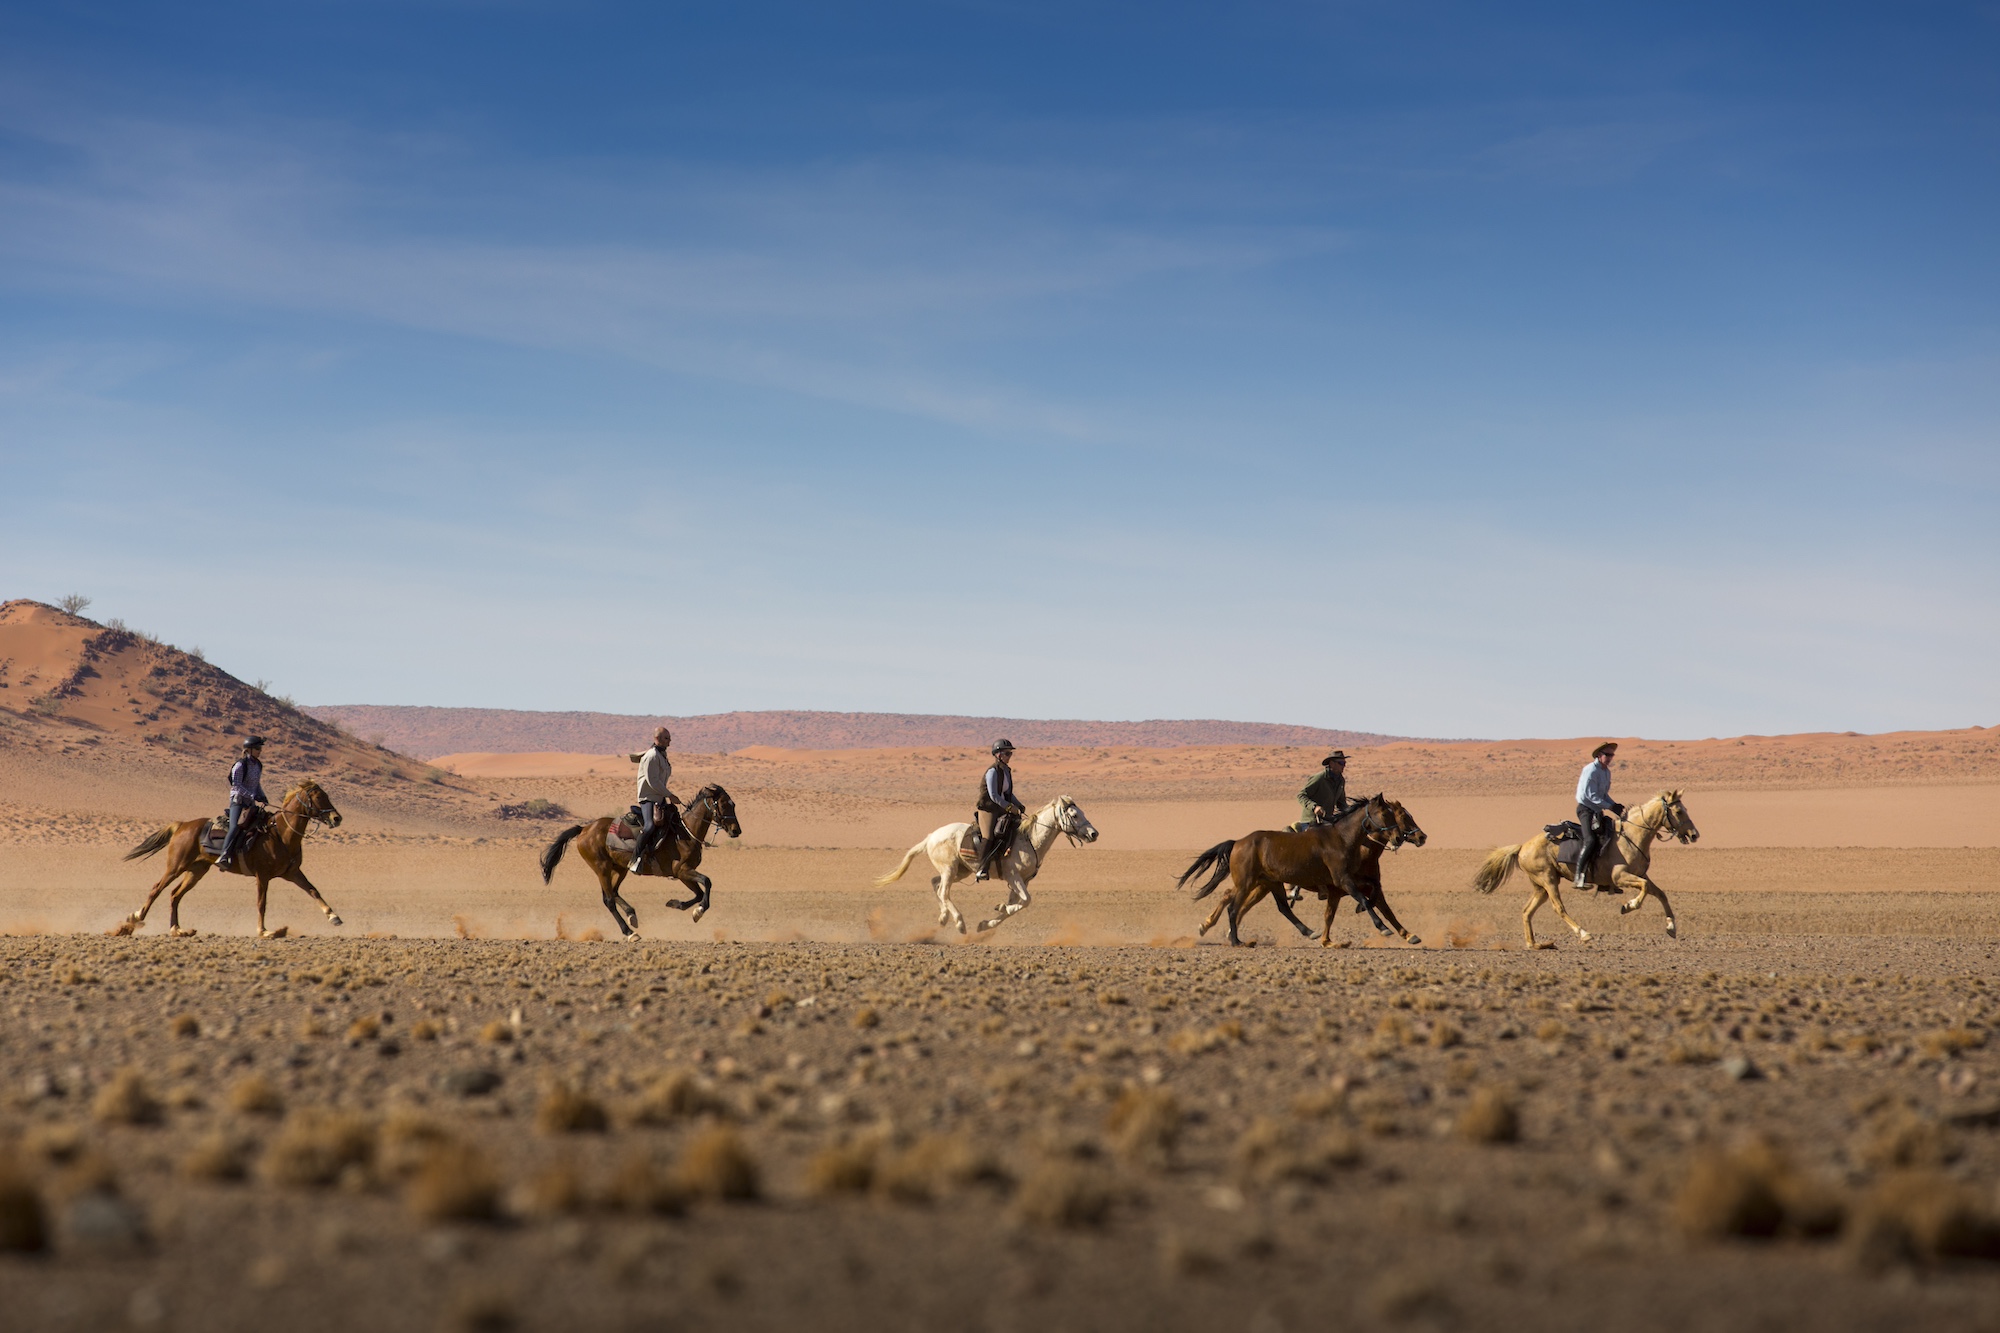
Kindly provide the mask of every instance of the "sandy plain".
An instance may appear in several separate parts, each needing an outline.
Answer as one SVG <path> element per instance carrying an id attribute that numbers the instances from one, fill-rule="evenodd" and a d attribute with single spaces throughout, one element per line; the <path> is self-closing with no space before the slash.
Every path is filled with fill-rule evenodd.
<path id="1" fill-rule="evenodd" d="M 447 756 L 448 782 L 330 788 L 348 821 L 310 840 L 308 869 L 347 922 L 331 930 L 294 889 L 274 886 L 272 916 L 293 938 L 254 940 L 248 882 L 210 876 L 185 903 L 196 939 L 104 938 L 158 870 L 117 858 L 159 821 L 213 806 L 212 773 L 58 749 L 8 753 L 0 779 L 0 1141 L 0 1232 L 31 1202 L 49 1247 L 0 1258 L 0 1306 L 20 1328 L 1122 1328 L 2000 1328 L 2000 1043 L 1991 1041 L 2000 921 L 2000 799 L 1979 730 L 1915 738 L 1785 738 L 1639 750 L 1617 779 L 1623 796 L 1680 784 L 1704 838 L 1659 854 L 1684 937 L 1667 940 L 1656 908 L 1622 918 L 1609 898 L 1572 903 L 1591 944 L 1538 917 L 1553 953 L 1519 949 L 1520 880 L 1487 899 L 1463 887 L 1484 850 L 1564 815 L 1575 749 L 1357 751 L 1352 785 L 1404 798 L 1433 839 L 1388 860 L 1386 888 L 1427 948 L 1387 947 L 1343 913 L 1335 951 L 1298 939 L 1264 906 L 1239 951 L 1194 936 L 1199 914 L 1171 879 L 1208 842 L 1284 820 L 1315 755 L 1256 747 L 1023 754 L 1024 795 L 1075 794 L 1105 835 L 1094 847 L 1057 846 L 1027 912 L 985 938 L 943 934 L 923 881 L 872 887 L 908 843 L 960 813 L 981 761 L 972 751 L 684 755 L 678 786 L 721 781 L 738 797 L 746 836 L 709 851 L 717 906 L 698 926 L 641 890 L 642 941 L 618 943 L 580 864 L 541 884 L 534 854 L 567 820 L 500 820 L 493 810 L 540 797 L 587 817 L 623 806 L 630 765 L 619 756 Z"/>

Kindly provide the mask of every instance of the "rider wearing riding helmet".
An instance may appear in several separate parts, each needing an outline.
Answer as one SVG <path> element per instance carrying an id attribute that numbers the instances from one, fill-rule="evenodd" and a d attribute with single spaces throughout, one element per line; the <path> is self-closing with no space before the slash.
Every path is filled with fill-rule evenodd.
<path id="1" fill-rule="evenodd" d="M 1574 880 L 1575 887 L 1581 889 L 1589 886 L 1589 870 L 1598 852 L 1615 835 L 1608 815 L 1624 816 L 1626 807 L 1610 798 L 1610 767 L 1618 747 L 1616 743 L 1608 741 L 1593 750 L 1591 762 L 1581 771 L 1576 793 L 1578 821 L 1583 833 Z"/>
<path id="2" fill-rule="evenodd" d="M 677 809 L 679 802 L 668 786 L 673 766 L 666 752 L 671 742 L 671 731 L 663 725 L 656 730 L 653 744 L 639 759 L 636 800 L 643 824 L 632 852 L 628 873 L 637 871 L 651 852 L 663 829 L 673 827 L 677 842 L 680 823 Z"/>
<path id="3" fill-rule="evenodd" d="M 238 840 L 249 811 L 266 803 L 267 799 L 261 785 L 261 758 L 264 739 L 253 734 L 243 742 L 241 755 L 229 772 L 230 800 L 228 814 L 228 830 L 215 867 L 221 871 L 230 871 Z"/>
<path id="4" fill-rule="evenodd" d="M 976 806 L 976 816 L 979 840 L 975 881 L 987 881 L 991 865 L 1010 848 L 1025 808 L 1015 799 L 1010 765 L 1014 749 L 1011 742 L 1003 737 L 990 748 L 995 763 L 984 774 Z"/>

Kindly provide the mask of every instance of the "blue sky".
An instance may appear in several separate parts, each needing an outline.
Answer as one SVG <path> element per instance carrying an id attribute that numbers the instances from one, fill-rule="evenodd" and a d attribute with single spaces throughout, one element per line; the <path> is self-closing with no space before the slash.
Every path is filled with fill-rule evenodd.
<path id="1" fill-rule="evenodd" d="M 1226 716 L 1432 735 L 1709 734 L 2000 724 L 2000 8 L 1992 5 L 551 5 L 459 2 L 0 6 L 0 596 L 89 593 L 94 606 L 306 700 L 684 713 L 775 707 L 1099 717 Z"/>

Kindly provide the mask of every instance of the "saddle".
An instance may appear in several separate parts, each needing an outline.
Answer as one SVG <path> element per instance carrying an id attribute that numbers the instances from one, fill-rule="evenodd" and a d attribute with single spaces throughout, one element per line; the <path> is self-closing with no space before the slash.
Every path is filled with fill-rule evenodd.
<path id="1" fill-rule="evenodd" d="M 1578 821 L 1571 820 L 1545 826 L 1544 831 L 1551 841 L 1553 859 L 1573 875 L 1581 851 L 1583 831 Z M 1615 885 L 1593 884 L 1592 888 L 1599 892 L 1619 892 Z M 1608 838 L 1599 848 L 1599 858 L 1615 844 Z"/>
<path id="2" fill-rule="evenodd" d="M 269 823 L 269 816 L 261 807 L 251 806 L 244 813 L 239 826 L 239 853 L 250 846 L 263 832 Z M 219 856 L 227 836 L 229 814 L 226 810 L 214 817 L 201 833 L 200 850 L 210 855 Z"/>
<path id="3" fill-rule="evenodd" d="M 613 816 L 613 823 L 606 833 L 605 842 L 607 850 L 622 851 L 628 855 L 635 850 L 644 821 L 638 805 L 633 804 L 625 814 Z M 653 845 L 656 854 L 671 841 L 687 835 L 685 822 L 671 806 L 667 806 L 660 830 Z"/>

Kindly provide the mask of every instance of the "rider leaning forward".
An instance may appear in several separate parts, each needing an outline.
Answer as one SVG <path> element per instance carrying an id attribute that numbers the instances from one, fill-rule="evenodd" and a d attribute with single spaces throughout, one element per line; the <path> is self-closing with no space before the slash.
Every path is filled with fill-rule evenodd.
<path id="1" fill-rule="evenodd" d="M 1614 834 L 1610 816 L 1624 817 L 1626 807 L 1612 800 L 1610 794 L 1610 767 L 1618 747 L 1616 743 L 1607 741 L 1594 750 L 1591 761 L 1580 773 L 1576 794 L 1578 822 L 1584 832 L 1573 884 L 1580 889 L 1588 887 L 1590 866 L 1601 848 L 1607 845 Z"/>
<path id="2" fill-rule="evenodd" d="M 1322 771 L 1312 777 L 1298 793 L 1302 824 L 1309 825 L 1328 822 L 1351 805 L 1346 793 L 1344 773 L 1347 758 L 1343 751 L 1336 750 L 1322 759 Z"/>
<path id="3" fill-rule="evenodd" d="M 267 800 L 261 784 L 263 738 L 252 735 L 243 742 L 241 757 L 233 764 L 229 774 L 230 799 L 228 813 L 228 831 L 215 865 L 219 871 L 229 871 L 248 812 L 265 804 Z"/>
<path id="4" fill-rule="evenodd" d="M 1010 765 L 1014 750 L 1010 740 L 1003 738 L 994 743 L 991 750 L 994 762 L 983 777 L 976 808 L 976 817 L 979 834 L 978 859 L 974 881 L 987 881 L 991 866 L 1011 845 L 1026 809 L 1015 799 Z"/>
<path id="5" fill-rule="evenodd" d="M 671 742 L 671 731 L 663 725 L 656 730 L 653 745 L 639 757 L 636 799 L 643 824 L 631 855 L 630 870 L 637 871 L 650 853 L 663 828 L 674 825 L 678 836 L 678 800 L 668 787 L 673 766 L 666 752 Z"/>

